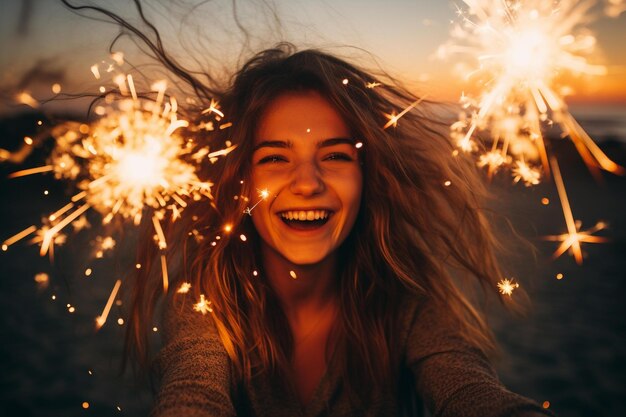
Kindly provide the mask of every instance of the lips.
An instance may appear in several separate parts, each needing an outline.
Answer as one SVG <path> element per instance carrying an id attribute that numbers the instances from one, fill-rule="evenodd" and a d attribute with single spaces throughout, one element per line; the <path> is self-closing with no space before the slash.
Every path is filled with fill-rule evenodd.
<path id="1" fill-rule="evenodd" d="M 320 228 L 326 224 L 332 215 L 332 211 L 325 209 L 313 209 L 311 210 L 290 210 L 279 212 L 278 214 L 282 222 L 292 229 L 299 230 L 312 230 Z"/>

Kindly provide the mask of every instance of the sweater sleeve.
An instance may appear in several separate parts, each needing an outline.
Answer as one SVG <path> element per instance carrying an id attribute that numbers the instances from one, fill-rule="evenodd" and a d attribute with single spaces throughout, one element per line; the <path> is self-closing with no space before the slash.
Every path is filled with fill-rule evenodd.
<path id="1" fill-rule="evenodd" d="M 191 295 L 177 294 L 169 298 L 164 309 L 163 326 L 164 346 L 157 357 L 155 365 L 157 374 L 162 381 L 151 416 L 156 417 L 231 417 L 236 415 L 231 398 L 231 378 L 229 360 L 210 315 L 204 315 L 194 310 Z"/>
<path id="2" fill-rule="evenodd" d="M 432 304 L 427 302 L 414 316 L 407 342 L 407 363 L 414 375 L 419 394 L 434 417 L 530 417 L 553 416 L 551 412 L 544 409 L 536 403 L 524 397 L 509 391 L 499 381 L 493 368 L 485 355 L 462 338 L 450 325 L 445 322 Z"/>

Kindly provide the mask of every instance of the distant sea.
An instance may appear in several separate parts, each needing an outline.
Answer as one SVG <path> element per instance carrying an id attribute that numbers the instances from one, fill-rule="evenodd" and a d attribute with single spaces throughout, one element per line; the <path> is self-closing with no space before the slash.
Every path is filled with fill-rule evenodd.
<path id="1" fill-rule="evenodd" d="M 573 104 L 569 106 L 572 114 L 580 124 L 595 141 L 600 143 L 609 140 L 617 140 L 626 144 L 626 102 L 619 104 Z"/>

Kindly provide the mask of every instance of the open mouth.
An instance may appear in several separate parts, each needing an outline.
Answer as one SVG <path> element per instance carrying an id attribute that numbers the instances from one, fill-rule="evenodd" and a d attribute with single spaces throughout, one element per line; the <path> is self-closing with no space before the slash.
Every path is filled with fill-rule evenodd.
<path id="1" fill-rule="evenodd" d="M 326 210 L 301 210 L 299 211 L 288 211 L 280 212 L 279 215 L 282 221 L 291 228 L 298 230 L 311 230 L 319 228 L 325 225 L 333 214 L 333 212 Z"/>

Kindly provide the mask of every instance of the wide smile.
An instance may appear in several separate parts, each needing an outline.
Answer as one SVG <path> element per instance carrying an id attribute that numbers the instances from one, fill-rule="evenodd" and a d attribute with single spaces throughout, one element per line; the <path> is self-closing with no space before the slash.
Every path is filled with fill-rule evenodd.
<path id="1" fill-rule="evenodd" d="M 282 222 L 290 228 L 296 230 L 304 231 L 315 230 L 323 227 L 327 223 L 334 213 L 333 211 L 327 209 L 323 209 L 298 210 L 288 210 L 277 213 Z"/>

